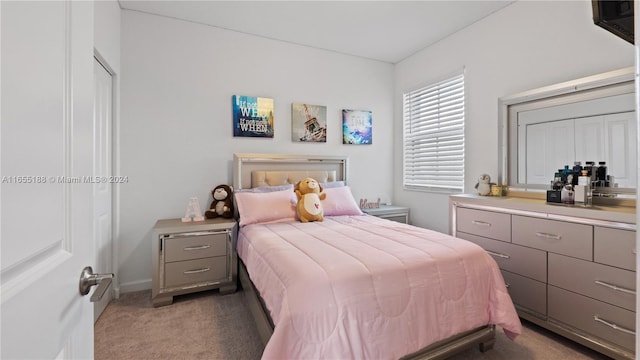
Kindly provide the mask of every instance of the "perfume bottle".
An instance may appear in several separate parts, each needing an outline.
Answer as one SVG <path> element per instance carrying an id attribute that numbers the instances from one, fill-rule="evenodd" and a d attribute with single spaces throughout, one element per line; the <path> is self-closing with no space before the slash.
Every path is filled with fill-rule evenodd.
<path id="1" fill-rule="evenodd" d="M 586 170 L 587 172 L 587 176 L 588 176 L 593 179 L 593 167 L 595 163 L 592 161 L 586 161 L 583 170 Z"/>
<path id="2" fill-rule="evenodd" d="M 572 171 L 573 169 L 573 185 L 577 185 L 579 176 L 581 175 L 581 172 L 583 169 L 580 161 L 575 161 L 574 164 Z"/>
<path id="3" fill-rule="evenodd" d="M 575 203 L 575 199 L 573 187 L 571 184 L 567 184 L 562 188 L 561 193 L 561 202 L 567 204 L 573 204 Z"/>
<path id="4" fill-rule="evenodd" d="M 578 184 L 574 188 L 574 197 L 575 203 L 578 203 L 587 206 L 591 204 L 592 195 L 591 190 L 591 177 L 586 174 L 588 174 L 587 170 L 582 170 L 581 175 L 578 180 Z"/>
<path id="5" fill-rule="evenodd" d="M 600 161 L 598 165 L 596 177 L 596 179 L 598 182 L 598 186 L 602 186 L 607 187 L 609 186 L 607 176 L 607 169 L 606 162 L 602 161 Z"/>
<path id="6" fill-rule="evenodd" d="M 578 184 L 580 185 L 584 185 L 589 186 L 591 181 L 591 178 L 588 173 L 588 170 L 582 170 L 581 172 L 581 176 L 579 176 L 578 180 Z"/>
<path id="7" fill-rule="evenodd" d="M 561 177 L 561 173 L 560 172 L 556 172 L 554 176 L 554 179 L 552 183 L 552 190 L 557 190 L 557 191 L 561 190 L 564 184 Z"/>

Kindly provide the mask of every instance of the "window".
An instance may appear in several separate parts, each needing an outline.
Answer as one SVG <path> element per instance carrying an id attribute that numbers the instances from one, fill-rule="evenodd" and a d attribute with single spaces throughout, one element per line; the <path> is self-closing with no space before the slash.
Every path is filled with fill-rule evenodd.
<path id="1" fill-rule="evenodd" d="M 403 184 L 405 189 L 431 191 L 460 192 L 464 191 L 464 74 L 403 94 L 404 145 L 403 154 L 404 161 Z"/>

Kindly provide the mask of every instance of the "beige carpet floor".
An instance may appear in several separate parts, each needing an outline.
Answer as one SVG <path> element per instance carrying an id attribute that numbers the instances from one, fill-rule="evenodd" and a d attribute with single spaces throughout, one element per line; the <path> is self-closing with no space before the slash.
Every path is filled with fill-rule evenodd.
<path id="1" fill-rule="evenodd" d="M 124 294 L 117 300 L 111 302 L 95 324 L 95 360 L 143 359 L 259 359 L 262 351 L 262 346 L 242 291 L 222 296 L 216 290 L 176 297 L 172 305 L 156 308 L 151 307 L 150 290 Z M 483 354 L 475 347 L 453 357 L 454 360 L 502 360 L 609 359 L 606 357 L 527 322 L 523 322 L 523 334 L 514 341 L 508 339 L 498 327 L 495 348 Z"/>

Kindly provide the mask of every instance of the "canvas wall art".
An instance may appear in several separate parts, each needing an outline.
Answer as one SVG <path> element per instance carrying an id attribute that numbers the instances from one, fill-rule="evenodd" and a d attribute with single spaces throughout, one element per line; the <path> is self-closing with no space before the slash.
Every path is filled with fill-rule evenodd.
<path id="1" fill-rule="evenodd" d="M 273 138 L 274 134 L 274 99 L 266 98 L 234 95 L 232 98 L 232 105 L 234 136 L 241 137 L 264 137 Z"/>
<path id="2" fill-rule="evenodd" d="M 372 112 L 364 110 L 342 110 L 343 130 L 343 144 L 372 144 Z"/>
<path id="3" fill-rule="evenodd" d="M 326 142 L 327 127 L 326 116 L 326 106 L 314 105 L 298 103 L 292 103 L 292 141 L 297 142 Z"/>

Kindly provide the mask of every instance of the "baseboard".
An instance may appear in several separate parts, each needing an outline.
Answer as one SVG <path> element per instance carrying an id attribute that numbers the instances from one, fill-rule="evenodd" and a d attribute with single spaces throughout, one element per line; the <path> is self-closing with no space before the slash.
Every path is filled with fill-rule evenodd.
<path id="1" fill-rule="evenodd" d="M 146 280 L 142 280 L 124 283 L 120 283 L 118 288 L 116 290 L 116 298 L 121 294 L 132 292 L 147 290 L 151 289 L 151 285 L 152 281 L 150 278 Z"/>

